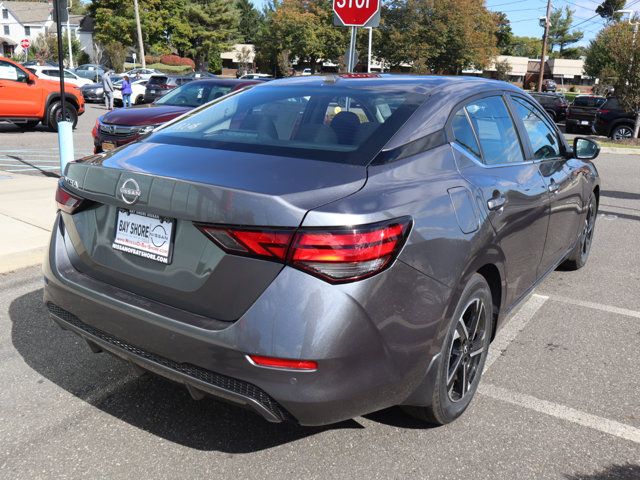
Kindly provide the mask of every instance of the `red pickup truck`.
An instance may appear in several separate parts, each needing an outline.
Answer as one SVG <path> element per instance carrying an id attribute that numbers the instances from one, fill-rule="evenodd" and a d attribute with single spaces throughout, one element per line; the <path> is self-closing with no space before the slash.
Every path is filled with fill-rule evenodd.
<path id="1" fill-rule="evenodd" d="M 18 63 L 0 56 L 0 121 L 6 121 L 11 122 L 24 129 L 33 129 L 41 122 L 55 131 L 57 127 L 57 123 L 62 120 L 61 98 L 59 86 L 59 82 L 39 78 Z M 66 120 L 73 122 L 74 129 L 77 123 L 78 116 L 84 113 L 84 101 L 80 89 L 66 82 L 65 87 L 66 111 Z"/>

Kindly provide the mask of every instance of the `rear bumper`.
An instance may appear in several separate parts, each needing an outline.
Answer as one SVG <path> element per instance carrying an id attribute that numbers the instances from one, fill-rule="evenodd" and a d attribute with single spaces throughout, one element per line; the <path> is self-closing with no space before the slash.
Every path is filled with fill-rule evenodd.
<path id="1" fill-rule="evenodd" d="M 583 119 L 567 118 L 566 121 L 566 125 L 569 125 L 579 127 L 587 128 L 591 129 L 594 123 L 594 119 Z M 583 122 L 588 122 L 586 123 L 581 123 Z"/>
<path id="2" fill-rule="evenodd" d="M 410 396 L 415 405 L 415 391 L 423 382 L 432 359 L 439 353 L 445 304 L 450 294 L 449 290 L 401 262 L 380 275 L 357 283 L 335 286 L 290 268 L 285 268 L 246 313 L 234 323 L 207 319 L 133 294 L 80 273 L 72 266 L 69 256 L 73 247 L 65 241 L 64 225 L 59 215 L 52 236 L 48 258 L 44 265 L 45 283 L 44 300 L 57 323 L 87 339 L 90 343 L 145 369 L 187 385 L 194 397 L 207 393 L 251 408 L 270 421 L 294 420 L 304 425 L 329 424 L 402 403 Z M 318 361 L 317 371 L 289 371 L 257 367 L 247 361 L 246 354 Z M 421 293 L 407 303 L 407 289 Z M 430 399 L 430 392 L 424 391 L 421 395 Z"/>

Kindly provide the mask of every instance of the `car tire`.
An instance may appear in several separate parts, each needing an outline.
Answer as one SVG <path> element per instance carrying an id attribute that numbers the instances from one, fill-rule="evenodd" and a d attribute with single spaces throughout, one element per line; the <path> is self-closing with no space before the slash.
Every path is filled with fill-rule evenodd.
<path id="1" fill-rule="evenodd" d="M 587 262 L 589 255 L 594 233 L 598 207 L 594 194 L 592 193 L 590 197 L 587 210 L 582 228 L 582 231 L 576 245 L 572 251 L 561 265 L 562 269 L 571 271 L 581 269 Z"/>
<path id="2" fill-rule="evenodd" d="M 29 121 L 22 123 L 16 123 L 15 125 L 21 130 L 22 130 L 26 131 L 35 129 L 35 128 L 40 122 L 39 120 L 35 120 L 33 121 Z"/>
<path id="3" fill-rule="evenodd" d="M 60 122 L 62 116 L 61 111 L 61 102 L 57 101 L 51 104 L 48 111 L 47 116 L 47 122 L 50 128 L 54 131 L 58 131 L 57 124 L 59 120 Z M 67 120 L 71 121 L 75 130 L 78 120 L 78 116 L 76 108 L 71 104 L 68 101 L 65 106 L 67 115 Z"/>
<path id="4" fill-rule="evenodd" d="M 633 127 L 628 125 L 618 125 L 612 129 L 610 136 L 613 140 L 620 140 L 632 137 L 633 133 Z"/>
<path id="5" fill-rule="evenodd" d="M 135 100 L 134 104 L 137 105 L 143 104 L 144 102 L 144 96 L 142 95 L 138 95 Z"/>
<path id="6" fill-rule="evenodd" d="M 443 425 L 451 422 L 460 416 L 468 407 L 477 389 L 486 360 L 493 327 L 493 306 L 491 290 L 484 277 L 479 274 L 474 274 L 466 285 L 454 312 L 453 319 L 448 327 L 439 358 L 430 407 L 404 406 L 406 412 L 414 417 L 433 425 Z"/>

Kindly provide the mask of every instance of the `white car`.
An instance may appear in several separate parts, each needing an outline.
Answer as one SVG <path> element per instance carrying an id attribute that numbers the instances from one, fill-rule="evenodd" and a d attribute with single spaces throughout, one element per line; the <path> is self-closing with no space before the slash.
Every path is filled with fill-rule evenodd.
<path id="1" fill-rule="evenodd" d="M 135 80 L 131 82 L 132 91 L 131 98 L 131 104 L 135 105 L 144 103 L 145 85 L 146 87 L 147 80 L 143 79 Z M 119 80 L 114 83 L 114 102 L 117 101 L 120 105 L 122 102 L 122 95 L 121 91 L 122 85 L 122 80 Z"/>
<path id="2" fill-rule="evenodd" d="M 122 76 L 127 75 L 130 79 L 134 79 L 148 80 L 152 75 L 162 73 L 154 69 L 142 68 L 138 67 L 128 71 L 121 74 Z"/>
<path id="3" fill-rule="evenodd" d="M 268 74 L 254 73 L 250 73 L 241 76 L 240 79 L 247 80 L 251 80 L 255 79 L 258 80 L 265 79 L 269 79 L 273 78 L 273 76 Z"/>
<path id="4" fill-rule="evenodd" d="M 37 76 L 37 77 L 50 80 L 59 81 L 60 77 L 60 73 L 59 68 L 53 67 L 46 65 L 43 66 L 39 65 L 31 66 L 26 68 Z M 64 75 L 65 83 L 70 83 L 80 87 L 95 83 L 88 79 L 80 77 L 74 73 L 66 69 L 65 68 Z"/>
<path id="5" fill-rule="evenodd" d="M 306 68 L 302 71 L 301 75 L 304 76 L 308 76 L 312 75 L 312 71 L 311 68 Z"/>

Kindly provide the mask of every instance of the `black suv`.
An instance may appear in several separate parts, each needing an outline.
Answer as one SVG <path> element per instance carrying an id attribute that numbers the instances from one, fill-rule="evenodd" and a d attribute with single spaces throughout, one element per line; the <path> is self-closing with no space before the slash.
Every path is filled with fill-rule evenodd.
<path id="1" fill-rule="evenodd" d="M 620 140 L 632 137 L 635 121 L 635 115 L 630 112 L 626 112 L 621 106 L 616 97 L 609 97 L 606 101 L 596 113 L 593 128 L 594 133 L 609 137 L 615 140 Z"/>
<path id="2" fill-rule="evenodd" d="M 559 121 L 565 118 L 568 103 L 565 98 L 561 95 L 553 93 L 529 93 L 533 98 L 537 100 L 540 104 L 553 120 L 555 122 Z"/>
<path id="3" fill-rule="evenodd" d="M 589 95 L 578 95 L 567 109 L 566 116 L 566 133 L 573 133 L 581 129 L 587 129 L 591 131 L 598 109 L 603 106 L 606 101 L 605 97 Z"/>
<path id="4" fill-rule="evenodd" d="M 160 74 L 158 75 L 152 75 L 149 79 L 146 85 L 144 99 L 144 103 L 150 103 L 163 96 L 173 89 L 193 80 L 195 78 L 186 76 L 164 75 Z"/>

